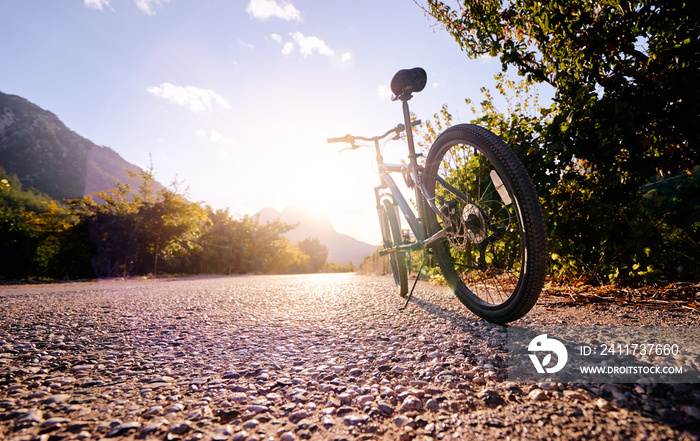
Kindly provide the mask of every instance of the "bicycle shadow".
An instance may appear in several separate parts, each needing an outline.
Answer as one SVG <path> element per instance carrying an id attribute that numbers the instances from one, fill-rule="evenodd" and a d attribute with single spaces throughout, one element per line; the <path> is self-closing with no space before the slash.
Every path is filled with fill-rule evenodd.
<path id="1" fill-rule="evenodd" d="M 575 382 L 563 384 L 565 389 L 582 389 L 588 392 L 592 404 L 602 398 L 611 406 L 604 412 L 634 412 L 642 415 L 677 432 L 679 439 L 692 439 L 700 435 L 700 427 L 697 423 L 698 415 L 694 414 L 697 408 L 697 397 L 700 397 L 700 384 L 692 383 L 678 383 L 674 384 L 664 383 L 649 384 L 621 383 L 581 383 Z M 508 325 L 501 325 L 490 323 L 472 315 L 466 308 L 459 312 L 445 307 L 423 296 L 442 296 L 442 293 L 435 294 L 421 290 L 410 299 L 409 306 L 415 306 L 432 315 L 447 322 L 473 338 L 474 342 L 483 341 L 487 348 L 504 354 L 497 365 L 499 372 L 508 368 Z M 474 346 L 461 345 L 452 352 L 473 352 Z M 499 382 L 508 383 L 507 374 Z M 524 390 L 529 383 L 525 382 L 519 385 Z M 500 332 L 492 333 L 497 328 Z M 470 362 L 474 359 L 468 356 Z"/>
<path id="2" fill-rule="evenodd" d="M 465 331 L 472 331 L 476 328 L 499 329 L 506 332 L 508 326 L 488 322 L 474 315 L 460 303 L 458 306 L 460 308 L 460 312 L 448 309 L 438 304 L 418 296 L 422 294 L 437 296 L 437 295 L 454 296 L 450 291 L 429 293 L 425 290 L 421 290 L 416 292 L 410 300 L 409 305 L 415 305 L 426 312 L 446 321 L 455 326 L 460 328 Z"/>

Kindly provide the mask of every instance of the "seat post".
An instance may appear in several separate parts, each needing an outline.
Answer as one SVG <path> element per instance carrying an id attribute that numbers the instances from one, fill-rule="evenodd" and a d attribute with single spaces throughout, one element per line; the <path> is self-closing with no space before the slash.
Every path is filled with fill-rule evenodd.
<path id="1" fill-rule="evenodd" d="M 401 98 L 405 129 L 409 151 L 409 159 L 412 166 L 416 166 L 418 164 L 416 159 L 418 155 L 416 155 L 412 130 L 412 125 L 408 103 L 408 101 L 412 96 L 409 94 L 408 96 L 404 96 Z"/>
<path id="2" fill-rule="evenodd" d="M 411 117 L 408 102 L 412 96 L 410 93 L 401 97 L 403 114 L 409 152 L 409 163 L 410 170 L 415 170 L 417 173 L 420 169 L 417 159 L 421 154 L 416 154 L 412 129 Z M 416 205 L 417 205 L 418 215 L 418 219 L 421 225 L 423 237 L 428 237 L 427 225 L 425 221 L 426 209 L 422 201 L 424 196 L 421 189 L 422 185 L 417 182 L 414 188 Z"/>

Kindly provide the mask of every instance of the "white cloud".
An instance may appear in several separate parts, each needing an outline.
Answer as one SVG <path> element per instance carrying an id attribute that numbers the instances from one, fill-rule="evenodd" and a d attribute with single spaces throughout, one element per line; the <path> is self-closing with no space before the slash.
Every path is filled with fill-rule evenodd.
<path id="1" fill-rule="evenodd" d="M 301 17 L 300 11 L 290 2 L 282 0 L 279 4 L 277 0 L 251 0 L 246 9 L 246 11 L 249 15 L 260 20 L 266 20 L 273 17 L 288 21 L 299 21 Z"/>
<path id="2" fill-rule="evenodd" d="M 345 53 L 341 58 L 341 62 L 346 63 L 344 62 L 348 62 L 352 60 L 352 55 L 349 53 Z"/>
<path id="3" fill-rule="evenodd" d="M 377 91 L 378 91 L 378 95 L 381 100 L 390 100 L 393 96 L 393 94 L 389 87 L 385 85 L 379 85 Z"/>
<path id="4" fill-rule="evenodd" d="M 159 86 L 147 88 L 147 91 L 153 95 L 159 97 L 164 98 L 175 104 L 188 107 L 193 113 L 202 113 L 213 108 L 215 104 L 216 106 L 228 110 L 232 108 L 224 97 L 213 91 L 192 86 L 177 86 L 166 82 Z"/>
<path id="5" fill-rule="evenodd" d="M 138 9 L 142 12 L 148 15 L 155 15 L 156 9 L 170 2 L 170 0 L 133 0 Z M 105 8 L 114 9 L 110 7 L 111 0 L 84 0 L 85 6 L 91 9 L 103 10 Z"/>
<path id="6" fill-rule="evenodd" d="M 235 144 L 235 140 L 231 138 L 229 138 L 214 130 L 212 130 L 210 136 L 210 140 L 215 143 L 220 144 Z"/>
<path id="7" fill-rule="evenodd" d="M 482 64 L 486 64 L 495 58 L 488 54 L 484 54 L 482 55 L 481 55 L 477 58 L 480 62 Z"/>
<path id="8" fill-rule="evenodd" d="M 85 6 L 91 9 L 103 10 L 105 7 L 109 7 L 110 5 L 110 0 L 84 0 L 84 2 Z"/>
<path id="9" fill-rule="evenodd" d="M 294 45 L 292 42 L 289 42 L 285 43 L 281 51 L 283 55 L 289 55 L 294 49 Z"/>
<path id="10" fill-rule="evenodd" d="M 208 138 L 211 142 L 217 144 L 232 145 L 237 142 L 233 139 L 225 136 L 219 132 L 215 130 L 211 130 L 208 132 L 203 129 L 198 130 L 198 135 L 202 137 Z"/>
<path id="11" fill-rule="evenodd" d="M 134 2 L 139 9 L 144 13 L 148 15 L 155 15 L 155 9 L 160 7 L 166 4 L 171 0 L 134 0 Z"/>
<path id="12" fill-rule="evenodd" d="M 245 42 L 241 39 L 238 39 L 238 44 L 250 50 L 254 50 L 255 47 L 254 44 Z"/>
<path id="13" fill-rule="evenodd" d="M 315 36 L 306 36 L 300 32 L 289 33 L 292 41 L 284 41 L 283 37 L 278 34 L 274 33 L 270 35 L 270 39 L 282 45 L 281 51 L 283 55 L 290 55 L 297 47 L 300 54 L 307 58 L 315 53 L 327 56 L 334 56 L 335 52 L 321 39 Z M 345 53 L 341 58 L 342 63 L 352 60 L 352 55 L 349 53 Z"/>
<path id="14" fill-rule="evenodd" d="M 314 51 L 318 52 L 320 54 L 330 56 L 334 56 L 334 51 L 330 49 L 324 41 L 317 37 L 313 36 L 305 36 L 300 32 L 296 32 L 291 35 L 293 39 L 300 48 L 300 53 L 306 57 L 312 55 Z"/>

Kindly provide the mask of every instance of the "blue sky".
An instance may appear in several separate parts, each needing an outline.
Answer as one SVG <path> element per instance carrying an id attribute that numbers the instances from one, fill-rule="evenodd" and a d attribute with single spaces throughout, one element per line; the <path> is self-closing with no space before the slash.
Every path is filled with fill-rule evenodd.
<path id="1" fill-rule="evenodd" d="M 468 59 L 459 49 L 458 44 L 411 0 L 218 0 L 0 0 L 2 55 L 0 73 L 0 91 L 22 96 L 57 115 L 70 129 L 100 145 L 110 146 L 129 161 L 148 167 L 152 160 L 157 179 L 166 185 L 177 178 L 189 187 L 189 198 L 239 214 L 252 214 L 265 207 L 305 206 L 330 217 L 337 230 L 373 243 L 380 242 L 372 192 L 377 180 L 370 150 L 337 153 L 341 146 L 326 144 L 326 138 L 347 134 L 372 135 L 381 133 L 401 122 L 400 104 L 389 100 L 388 85 L 396 70 L 420 66 L 428 72 L 428 87 L 410 102 L 413 113 L 426 121 L 446 103 L 459 123 L 471 120 L 464 98 L 481 99 L 480 86 L 493 87 L 493 74 L 501 70 L 497 59 Z M 405 151 L 404 143 L 396 142 L 386 146 L 386 157 L 397 160 Z"/>

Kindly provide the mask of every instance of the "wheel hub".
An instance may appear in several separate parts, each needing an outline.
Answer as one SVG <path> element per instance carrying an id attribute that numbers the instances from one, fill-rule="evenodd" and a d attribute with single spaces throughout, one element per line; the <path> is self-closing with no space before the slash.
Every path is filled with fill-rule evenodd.
<path id="1" fill-rule="evenodd" d="M 479 207 L 473 204 L 468 204 L 463 208 L 461 220 L 464 227 L 464 233 L 468 240 L 477 244 L 482 242 L 487 238 L 486 223 L 482 211 Z"/>

